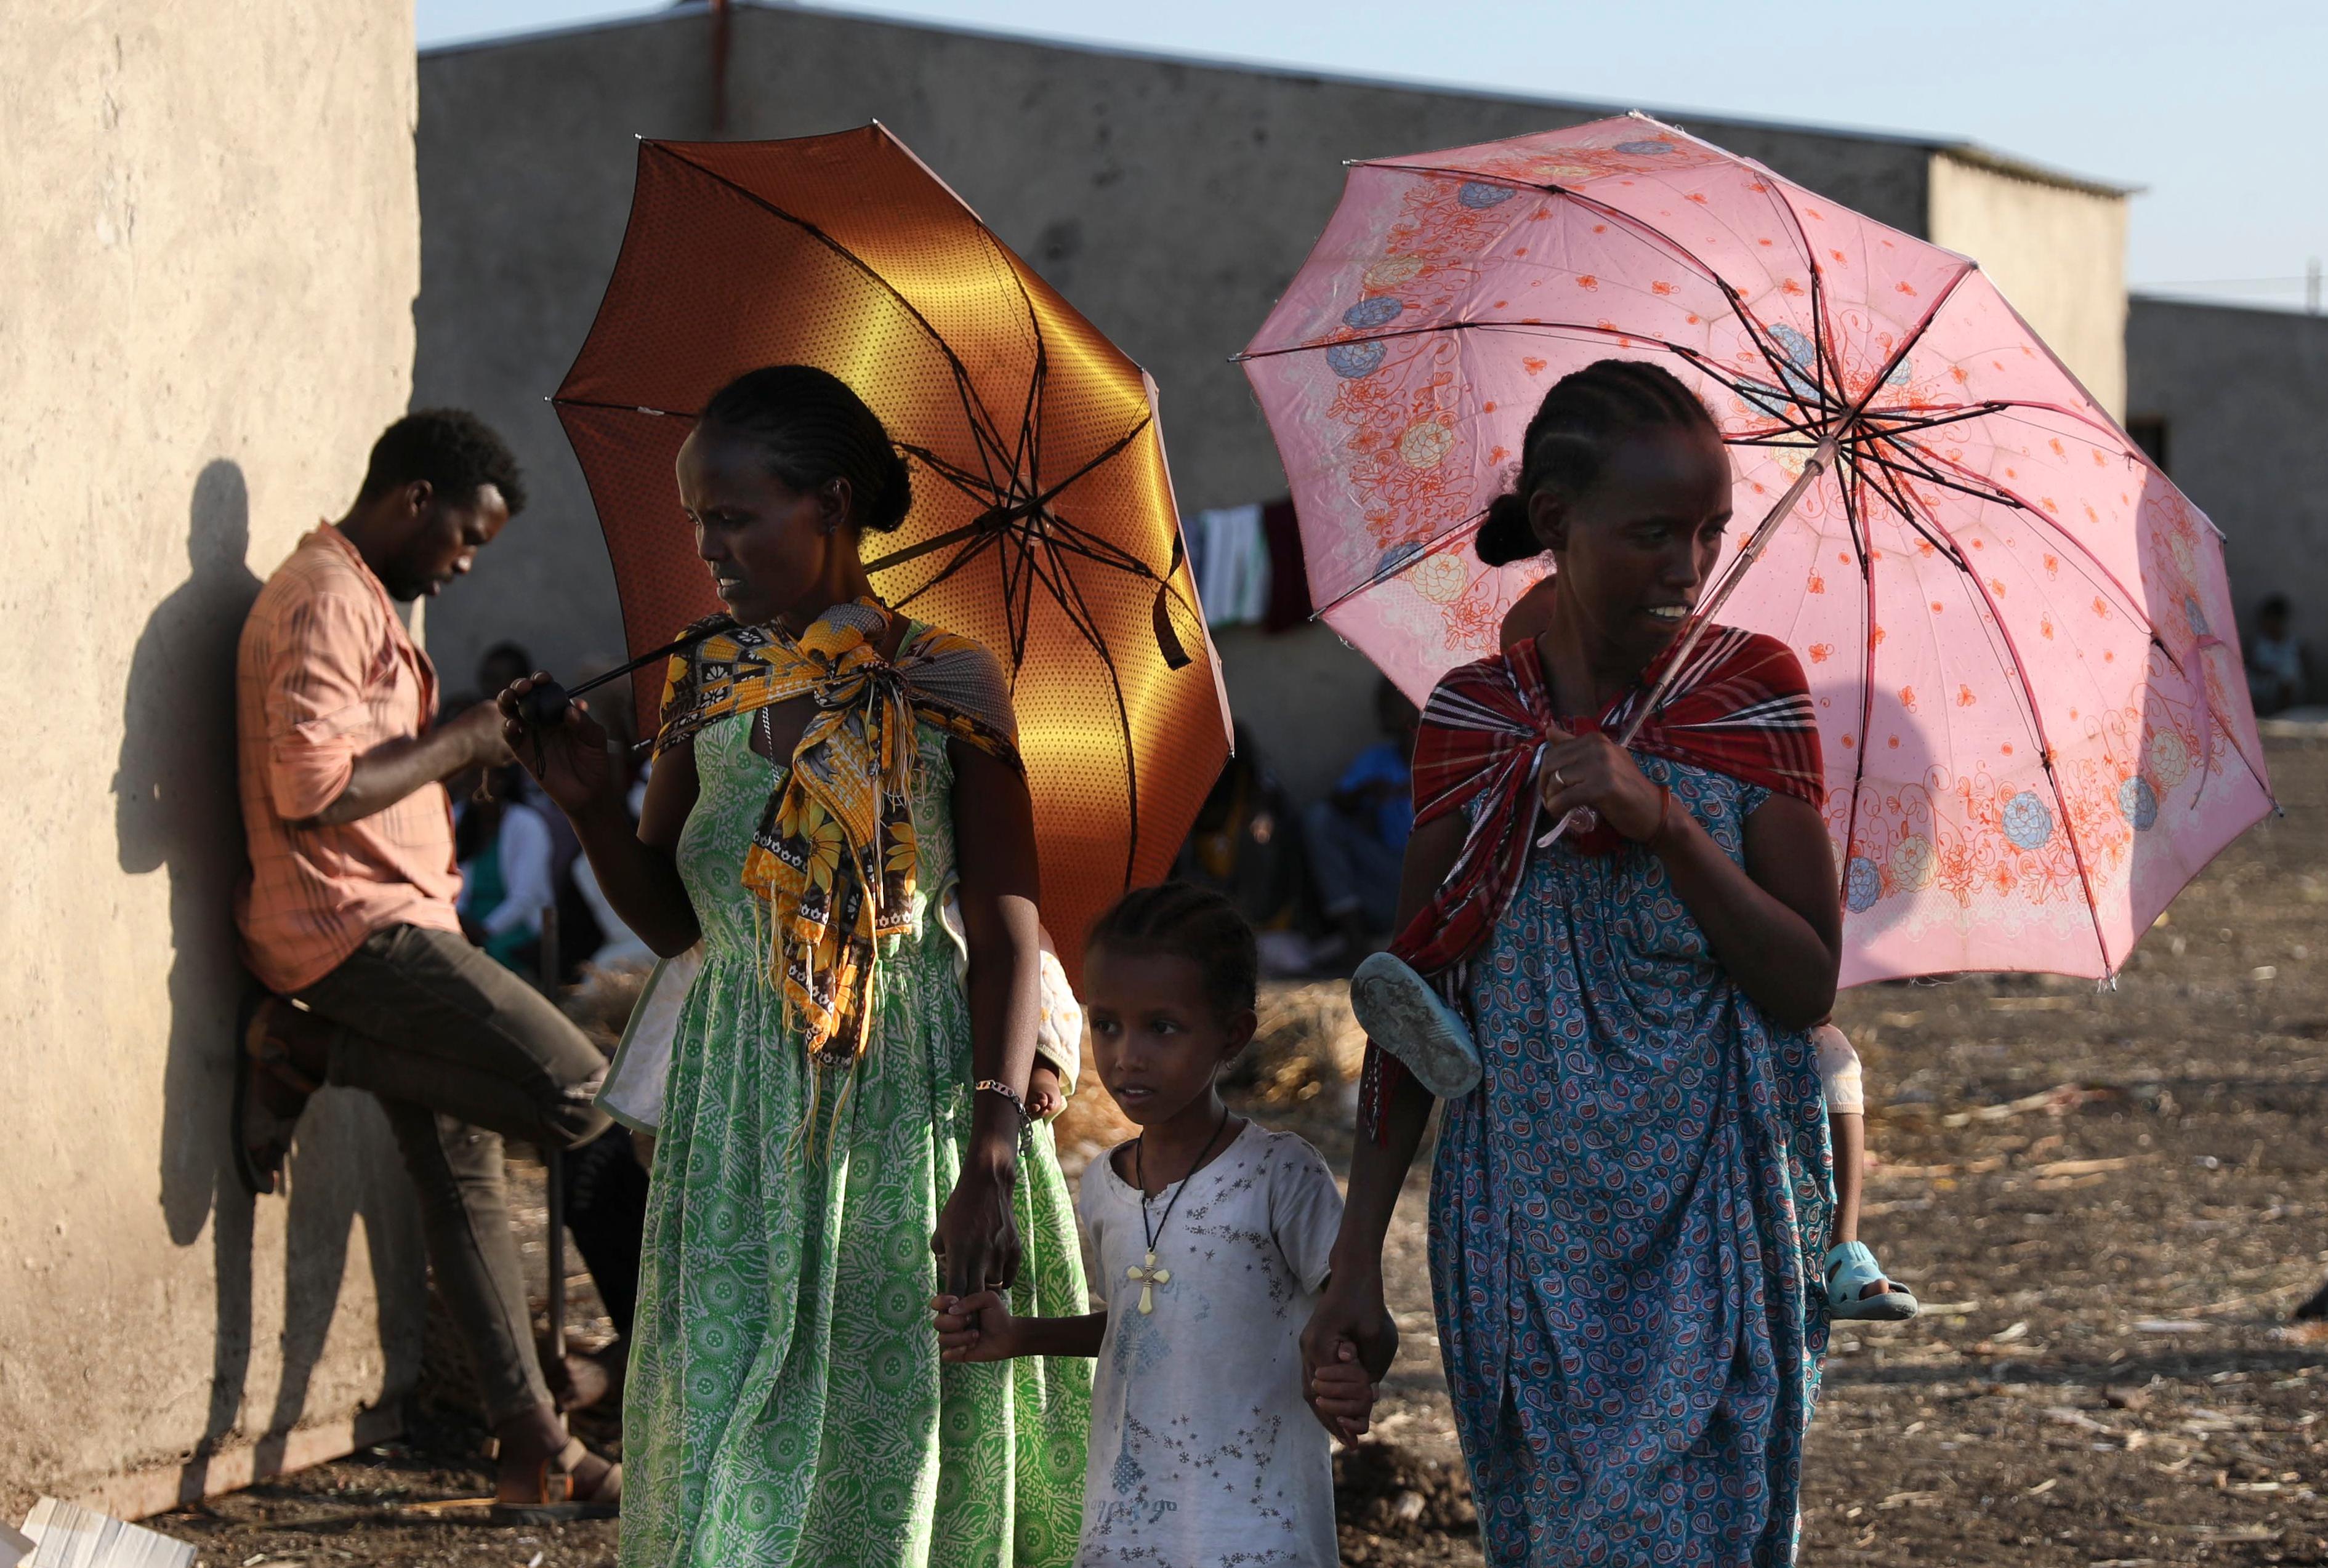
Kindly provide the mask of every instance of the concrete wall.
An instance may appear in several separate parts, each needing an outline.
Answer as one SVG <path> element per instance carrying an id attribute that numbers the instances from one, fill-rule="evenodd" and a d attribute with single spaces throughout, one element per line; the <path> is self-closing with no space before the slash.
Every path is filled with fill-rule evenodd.
<path id="1" fill-rule="evenodd" d="M 1929 239 L 1978 260 L 1994 283 L 2103 407 L 2114 416 L 2124 414 L 2126 380 L 2125 257 L 2126 199 L 2120 193 L 2032 179 L 1985 161 L 1938 151 L 1931 156 Z"/>
<path id="2" fill-rule="evenodd" d="M 1201 65 L 787 9 L 743 6 L 734 21 L 727 136 L 780 138 L 884 120 L 994 227 L 1157 378 L 1178 497 L 1187 510 L 1283 494 L 1276 453 L 1240 371 L 1230 362 L 1300 264 L 1340 195 L 1343 158 L 1459 145 L 1598 118 L 1602 108 Z M 432 607 L 431 641 L 455 685 L 491 641 L 512 634 L 565 669 L 621 649 L 611 581 L 581 476 L 543 397 L 555 388 L 588 326 L 619 244 L 635 164 L 633 136 L 709 136 L 709 22 L 697 14 L 425 54 L 419 69 L 423 274 L 415 400 L 473 407 L 508 433 L 529 467 L 538 501 L 461 588 Z M 1296 793 L 1314 795 L 1371 732 L 1372 668 L 1320 625 L 1274 638 L 1233 629 L 1220 638 L 1231 700 Z M 1929 150 L 1920 144 L 1690 119 L 1688 127 L 1910 232 L 1923 230 Z"/>
<path id="3" fill-rule="evenodd" d="M 2256 605 L 2275 593 L 2290 598 L 2294 631 L 2309 647 L 2314 665 L 2313 701 L 2328 700 L 2319 683 L 2328 672 L 2328 317 L 2136 297 L 2131 304 L 2126 333 L 2129 418 L 2164 420 L 2169 475 L 2225 533 L 2225 560 L 2243 637 L 2253 634 Z"/>
<path id="4" fill-rule="evenodd" d="M 0 667 L 15 671 L 14 761 L 0 774 L 1 1068 L 9 1109 L 0 1168 L 0 1516 L 14 1518 L 39 1490 L 137 1513 L 339 1447 L 381 1422 L 360 1413 L 407 1387 L 418 1363 L 421 1261 L 400 1168 L 371 1103 L 326 1094 L 308 1113 L 287 1199 L 252 1205 L 225 1163 L 238 985 L 229 897 L 242 854 L 232 780 L 232 654 L 239 624 L 261 579 L 318 519 L 352 496 L 370 440 L 407 402 L 418 258 L 411 133 L 416 97 L 408 0 L 211 0 L 201 7 L 88 0 L 0 9 L 0 504 L 11 568 L 0 579 Z"/>

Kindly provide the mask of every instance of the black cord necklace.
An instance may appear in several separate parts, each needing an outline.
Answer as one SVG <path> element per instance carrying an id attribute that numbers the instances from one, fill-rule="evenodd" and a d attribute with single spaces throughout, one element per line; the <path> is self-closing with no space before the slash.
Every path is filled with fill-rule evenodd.
<path id="1" fill-rule="evenodd" d="M 1143 1285 L 1137 1310 L 1145 1316 L 1153 1313 L 1153 1287 L 1170 1283 L 1170 1271 L 1156 1267 L 1156 1244 L 1169 1224 L 1171 1213 L 1195 1175 L 1207 1162 L 1230 1120 L 1229 1109 L 1224 1104 L 1223 1114 L 1203 1150 L 1177 1186 L 1155 1225 L 1150 1226 L 1142 1163 L 1144 1135 L 1134 1141 L 1135 1179 L 1141 1192 L 1141 1210 L 1146 1250 L 1145 1265 L 1128 1267 L 1125 1278 Z"/>

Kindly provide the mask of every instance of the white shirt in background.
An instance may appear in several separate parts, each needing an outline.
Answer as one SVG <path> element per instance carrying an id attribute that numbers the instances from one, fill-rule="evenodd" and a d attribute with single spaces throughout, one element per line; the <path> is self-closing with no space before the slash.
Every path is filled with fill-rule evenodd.
<path id="1" fill-rule="evenodd" d="M 496 843 L 504 895 L 498 905 L 478 921 L 489 936 L 498 936 L 517 926 L 539 933 L 543 914 L 555 901 L 552 874 L 552 844 L 549 826 L 534 809 L 518 801 L 504 803 Z M 457 906 L 463 915 L 477 919 L 471 907 L 475 883 L 470 869 L 474 860 L 462 863 L 463 887 Z"/>

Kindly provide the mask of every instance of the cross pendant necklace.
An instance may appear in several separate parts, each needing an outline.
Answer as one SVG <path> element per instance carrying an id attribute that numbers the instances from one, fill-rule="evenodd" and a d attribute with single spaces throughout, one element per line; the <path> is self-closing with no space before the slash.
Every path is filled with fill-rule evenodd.
<path id="1" fill-rule="evenodd" d="M 1229 1112 L 1225 1104 L 1220 1120 L 1204 1149 L 1176 1188 L 1160 1217 L 1150 1226 L 1148 1216 L 1148 1200 L 1141 1165 L 1145 1134 L 1134 1141 L 1135 1178 L 1141 1191 L 1141 1209 L 1146 1249 L 1144 1265 L 1127 1267 L 1126 1279 L 1142 1285 L 1137 1310 L 1141 1315 L 1152 1315 L 1155 1287 L 1170 1283 L 1171 1271 L 1157 1266 L 1156 1245 L 1169 1222 L 1172 1210 L 1195 1174 L 1206 1163 L 1229 1120 Z"/>

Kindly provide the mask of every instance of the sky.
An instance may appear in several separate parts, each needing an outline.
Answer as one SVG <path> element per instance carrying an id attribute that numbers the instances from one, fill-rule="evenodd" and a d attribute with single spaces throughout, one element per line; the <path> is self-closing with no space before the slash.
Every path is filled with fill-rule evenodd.
<path id="1" fill-rule="evenodd" d="M 1181 55 L 1641 108 L 1688 118 L 1687 111 L 1959 138 L 2062 170 L 2145 189 L 2131 202 L 2127 279 L 2136 289 L 2295 308 L 2305 304 L 2307 262 L 2328 255 L 2328 142 L 2313 107 L 2328 86 L 2328 6 L 2313 0 L 1948 0 L 1947 5 L 1690 0 L 1582 5 L 1564 0 L 1150 0 L 1139 6 L 1078 0 L 853 0 L 822 9 Z M 662 7 L 634 0 L 415 0 L 420 47 L 650 13 Z"/>

